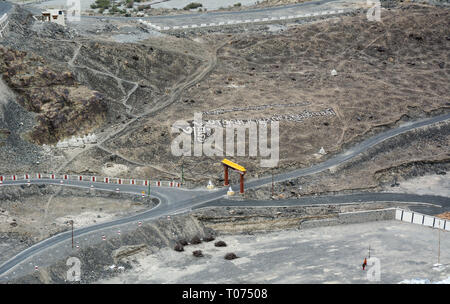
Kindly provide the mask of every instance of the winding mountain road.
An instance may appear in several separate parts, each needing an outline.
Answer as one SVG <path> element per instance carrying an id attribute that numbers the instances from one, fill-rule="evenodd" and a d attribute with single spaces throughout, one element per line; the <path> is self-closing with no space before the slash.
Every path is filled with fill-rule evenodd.
<path id="1" fill-rule="evenodd" d="M 5 1 L 1 1 L 0 4 L 0 16 L 1 16 L 6 13 L 8 13 L 12 6 L 11 3 Z"/>
<path id="2" fill-rule="evenodd" d="M 302 14 L 309 14 L 316 17 L 325 12 L 333 12 L 332 16 L 341 14 L 343 10 L 348 11 L 360 8 L 367 7 L 366 0 L 317 0 L 293 4 L 268 7 L 258 8 L 247 8 L 235 11 L 228 11 L 220 10 L 208 12 L 196 12 L 180 13 L 169 15 L 162 15 L 135 17 L 100 15 L 96 16 L 82 15 L 80 17 L 81 22 L 87 22 L 95 20 L 137 21 L 142 20 L 148 21 L 163 28 L 166 27 L 174 27 L 191 26 L 195 24 L 201 25 L 202 24 L 230 25 L 242 22 L 247 23 L 257 20 L 267 22 L 278 22 L 285 19 L 290 16 L 294 16 Z M 24 6 L 35 14 L 40 14 L 46 4 L 42 5 L 38 3 L 28 3 Z"/>
<path id="3" fill-rule="evenodd" d="M 155 208 L 133 216 L 78 229 L 73 232 L 75 237 L 94 232 L 99 232 L 108 228 L 138 221 L 149 221 L 164 216 L 188 212 L 195 208 L 204 206 L 208 203 L 221 199 L 226 195 L 227 189 L 223 188 L 213 191 L 192 190 L 160 187 L 152 187 L 152 196 L 158 198 L 160 202 Z M 415 129 L 431 125 L 450 119 L 450 113 L 405 124 L 398 127 L 379 134 L 363 141 L 347 151 L 333 157 L 322 163 L 306 168 L 294 170 L 290 172 L 274 175 L 274 181 L 278 182 L 314 174 L 342 164 L 366 151 L 370 148 L 390 138 Z M 426 202 L 432 204 L 444 205 L 450 207 L 449 199 L 436 196 L 419 196 L 404 194 L 384 194 L 376 193 L 357 196 L 348 195 L 344 196 L 330 196 L 326 198 L 329 203 L 338 203 L 359 201 L 388 200 L 408 202 Z M 71 232 L 64 232 L 35 244 L 21 252 L 0 266 L 0 279 L 12 269 L 30 257 L 71 238 Z M 30 179 L 31 184 L 51 184 L 82 188 L 91 188 L 109 191 L 114 191 L 118 188 L 124 193 L 140 194 L 147 189 L 145 186 L 108 184 L 96 182 L 67 180 L 60 184 L 60 180 L 40 179 Z M 256 188 L 272 183 L 272 176 L 247 181 L 246 188 Z M 307 198 L 298 200 L 277 201 L 277 204 L 290 206 L 314 203 L 314 199 Z M 23 181 L 5 181 L 0 187 L 27 184 Z M 259 202 L 242 202 L 236 201 L 228 204 L 247 206 L 251 205 L 256 206 Z M 237 188 L 238 184 L 232 186 Z"/>

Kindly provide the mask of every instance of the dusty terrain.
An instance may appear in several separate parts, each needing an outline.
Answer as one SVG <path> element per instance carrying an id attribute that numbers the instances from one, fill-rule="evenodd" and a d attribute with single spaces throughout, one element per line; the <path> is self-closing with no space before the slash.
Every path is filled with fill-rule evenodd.
<path id="1" fill-rule="evenodd" d="M 28 136 L 35 142 L 39 144 L 55 143 L 60 139 L 74 134 L 87 133 L 97 128 L 104 123 L 107 103 L 103 95 L 77 83 L 72 72 L 49 67 L 49 63 L 37 56 L 29 55 L 25 52 L 0 48 L 0 71 L 5 82 L 17 93 L 19 104 L 29 111 L 38 114 L 36 119 L 39 123 Z"/>
<path id="2" fill-rule="evenodd" d="M 406 279 L 425 278 L 434 281 L 445 280 L 448 276 L 448 233 L 443 232 L 441 236 L 441 262 L 443 266 L 437 269 L 433 269 L 437 256 L 437 231 L 423 226 L 379 219 L 374 222 L 323 227 L 315 226 L 303 227 L 303 223 L 313 222 L 336 216 L 340 212 L 352 212 L 366 210 L 378 211 L 396 205 L 387 203 L 360 204 L 309 206 L 285 208 L 209 208 L 199 210 L 189 215 L 178 215 L 168 219 L 163 218 L 138 226 L 133 224 L 122 227 L 123 235 L 117 236 L 115 230 L 104 232 L 108 241 L 101 241 L 97 234 L 82 236 L 74 240 L 82 247 L 71 251 L 69 241 L 57 248 L 67 253 L 65 257 L 49 249 L 30 259 L 29 265 L 40 265 L 39 271 L 27 272 L 27 266 L 15 269 L 15 275 L 10 278 L 13 283 L 66 283 L 67 255 L 79 258 L 82 266 L 80 283 L 179 283 L 183 282 L 248 283 L 367 283 L 366 274 L 360 271 L 362 261 L 367 255 L 367 248 L 371 246 L 371 255 L 380 259 L 382 268 L 381 283 L 397 283 Z M 174 251 L 174 246 L 184 241 L 188 242 L 181 252 Z M 223 259 L 227 253 L 234 253 L 239 258 L 229 261 Z M 202 250 L 203 257 L 193 257 L 193 251 Z M 214 246 L 217 241 L 225 241 L 225 247 Z M 404 253 L 415 251 L 414 260 Z M 194 244 L 195 237 L 199 237 L 201 241 Z M 247 229 L 241 229 L 246 221 Z M 435 246 L 429 244 L 435 240 Z"/>
<path id="3" fill-rule="evenodd" d="M 0 174 L 55 171 L 153 179 L 178 179 L 182 169 L 190 186 L 205 186 L 208 180 L 222 185 L 222 156 L 176 157 L 171 154 L 171 143 L 177 134 L 171 132 L 172 125 L 179 120 L 192 121 L 195 113 L 203 113 L 203 120 L 252 120 L 272 119 L 280 121 L 280 161 L 274 170 L 260 167 L 260 157 L 229 157 L 247 168 L 249 178 L 305 167 L 321 162 L 366 138 L 409 121 L 449 112 L 450 106 L 449 73 L 450 27 L 449 8 L 423 5 L 399 4 L 382 11 L 382 22 L 368 22 L 364 12 L 349 13 L 342 16 L 271 25 L 260 25 L 162 34 L 153 32 L 135 23 L 95 21 L 70 28 L 38 23 L 25 11 L 18 9 L 11 13 L 11 34 L 3 41 L 0 62 L 3 74 L 0 84 Z M 279 260 L 280 273 L 261 276 L 263 282 L 304 282 L 305 277 L 291 272 L 292 267 L 315 270 L 305 276 L 321 282 L 361 282 L 360 261 L 367 244 L 361 244 L 363 234 L 383 248 L 385 239 L 395 251 L 383 250 L 390 268 L 386 282 L 394 283 L 419 273 L 441 280 L 444 273 L 433 275 L 429 273 L 430 250 L 420 253 L 419 261 L 408 261 L 417 268 L 402 273 L 405 267 L 391 264 L 404 254 L 404 248 L 396 247 L 417 234 L 420 239 L 407 250 L 427 247 L 431 230 L 394 224 L 389 227 L 365 225 L 328 228 L 314 232 L 306 247 L 288 247 L 294 239 L 309 237 L 308 232 L 289 231 L 285 240 L 271 234 L 261 237 L 270 249 L 264 247 L 255 261 L 251 260 L 253 243 L 239 247 L 236 240 L 249 241 L 245 236 L 224 236 L 240 258 L 233 262 L 223 261 L 224 250 L 211 250 L 211 244 L 202 244 L 206 260 L 220 266 L 212 268 L 193 258 L 190 251 L 178 255 L 171 249 L 178 239 L 211 233 L 249 233 L 297 228 L 302 221 L 332 218 L 344 210 L 381 209 L 392 203 L 302 208 L 268 208 L 263 211 L 226 209 L 204 210 L 173 224 L 162 220 L 145 226 L 141 232 L 111 239 L 96 248 L 97 236 L 79 252 L 89 276 L 85 282 L 93 282 L 112 274 L 108 267 L 113 263 L 129 269 L 133 265 L 147 273 L 151 263 L 156 276 L 147 278 L 138 274 L 130 280 L 175 282 L 188 278 L 194 282 L 221 276 L 234 266 L 247 263 L 255 272 L 248 276 L 248 268 L 228 276 L 236 282 L 250 282 L 273 257 L 272 252 L 282 259 L 297 260 L 299 252 L 311 252 L 305 259 L 314 260 L 314 244 L 321 242 L 332 254 L 340 243 L 330 244 L 330 237 L 338 229 L 347 245 L 342 253 L 349 260 L 335 267 L 335 255 L 324 256 L 325 264 L 310 265 L 303 260 L 296 264 Z M 386 190 L 447 195 L 450 125 L 446 122 L 395 137 L 371 149 L 344 165 L 322 173 L 275 185 L 276 199 L 367 190 L 374 191 Z M 3 260 L 39 240 L 68 229 L 68 221 L 73 219 L 77 228 L 117 218 L 152 207 L 154 203 L 126 197 L 53 187 L 24 186 L 0 190 L 0 255 Z M 65 261 L 60 260 L 51 268 L 24 278 L 22 282 L 63 282 Z M 99 141 L 79 148 L 48 146 L 72 135 L 82 136 L 94 131 Z M 246 192 L 246 198 L 269 199 L 271 187 Z M 437 179 L 437 186 L 410 178 L 432 175 Z M 164 274 L 162 256 L 177 266 Z M 187 277 L 172 274 L 178 267 L 187 270 Z M 237 182 L 237 175 L 231 174 L 231 182 Z M 354 227 L 364 232 L 355 235 Z M 323 146 L 325 154 L 318 153 Z"/>
<path id="4" fill-rule="evenodd" d="M 432 195 L 439 193 L 439 195 L 444 196 L 450 197 L 450 176 L 447 174 L 429 174 L 419 177 L 413 178 L 403 181 L 396 187 L 386 187 L 386 190 L 393 192 L 408 193 L 418 194 L 423 195 L 427 194 Z"/>
<path id="5" fill-rule="evenodd" d="M 348 16 L 330 20 L 290 26 L 281 31 L 203 35 L 195 41 L 211 42 L 214 37 L 216 45 L 224 43 L 217 56 L 217 65 L 205 80 L 185 92 L 174 106 L 145 120 L 139 125 L 130 126 L 129 130 L 105 144 L 108 149 L 138 164 L 151 167 L 157 164 L 166 172 L 178 176 L 183 161 L 186 179 L 201 180 L 204 184 L 209 178 L 219 184 L 222 173 L 221 157 L 170 157 L 170 142 L 178 134 L 170 134 L 170 128 L 176 120 L 193 120 L 194 113 L 214 110 L 257 105 L 292 104 L 307 104 L 298 106 L 274 107 L 261 111 L 234 111 L 216 115 L 204 115 L 203 119 L 248 119 L 269 118 L 275 115 L 299 114 L 306 110 L 312 112 L 332 108 L 336 115 L 309 118 L 302 121 L 280 120 L 280 162 L 277 169 L 282 170 L 309 166 L 325 159 L 317 153 L 322 146 L 328 154 L 325 158 L 343 149 L 351 143 L 362 139 L 387 127 L 392 127 L 402 121 L 447 111 L 449 107 L 448 62 L 449 36 L 448 9 L 409 5 L 383 12 L 383 22 L 368 24 L 364 15 Z M 233 159 L 247 168 L 250 176 L 256 176 L 269 171 L 259 167 L 259 158 L 235 157 Z M 334 68 L 337 72 L 336 77 L 330 74 Z M 424 26 L 432 21 L 433 27 Z M 394 164 L 385 162 L 384 167 Z"/>
<path id="6" fill-rule="evenodd" d="M 59 150 L 54 148 L 46 154 L 37 146 L 27 147 L 26 151 L 13 166 L 5 164 L 5 171 L 48 170 L 48 162 L 55 169 L 76 172 L 103 173 L 105 164 L 122 166 L 121 171 L 132 177 L 180 178 L 183 162 L 185 179 L 193 184 L 204 185 L 210 179 L 217 184 L 221 184 L 222 170 L 219 162 L 223 157 L 176 157 L 172 155 L 170 146 L 177 133 L 171 133 L 171 126 L 178 120 L 192 121 L 196 112 L 205 112 L 203 120 L 256 119 L 280 119 L 280 161 L 275 171 L 305 167 L 323 160 L 364 138 L 409 120 L 445 112 L 449 109 L 448 61 L 449 37 L 448 8 L 406 4 L 383 11 L 382 22 L 368 23 L 364 13 L 351 13 L 344 16 L 299 23 L 292 22 L 279 26 L 259 25 L 229 32 L 209 31 L 188 32 L 151 37 L 132 44 L 114 42 L 113 36 L 125 34 L 120 30 L 132 28 L 118 21 L 104 23 L 97 33 L 84 36 L 86 24 L 68 29 L 35 23 L 23 10 L 15 13 L 25 21 L 16 21 L 14 29 L 4 44 L 8 47 L 44 59 L 47 65 L 69 71 L 77 83 L 105 97 L 106 107 L 105 119 L 88 124 L 99 138 L 99 143 L 82 149 Z M 10 123 L 2 132 L 3 150 L 11 149 L 17 144 L 14 135 L 20 140 L 38 124 L 34 116 L 27 119 L 23 127 L 17 128 Z M 248 169 L 248 178 L 270 173 L 269 169 L 260 167 L 260 157 L 231 157 Z M 46 116 L 47 124 L 56 125 L 53 140 L 65 137 L 58 126 L 56 116 Z M 432 150 L 428 153 L 441 155 L 439 161 L 445 163 L 445 145 Z M 398 165 L 396 157 L 384 160 L 383 169 Z M 298 118 L 301 113 L 318 113 L 328 111 L 329 115 Z M 68 106 L 69 114 L 88 110 Z M 264 106 L 261 110 L 247 111 L 250 106 Z M 82 127 L 74 132 L 82 135 L 87 132 Z M 427 159 L 425 145 L 419 153 Z M 136 24 L 136 31 L 148 31 Z M 322 146 L 327 154 L 317 154 Z M 225 110 L 214 115 L 216 109 Z M 55 113 L 55 107 L 51 107 L 50 113 Z"/>
<path id="7" fill-rule="evenodd" d="M 275 199 L 281 199 L 290 198 L 308 195 L 358 191 L 387 191 L 422 194 L 434 194 L 448 196 L 447 178 L 449 154 L 450 130 L 448 122 L 432 127 L 421 129 L 392 138 L 381 144 L 371 149 L 345 164 L 318 174 L 275 184 L 274 189 Z M 272 196 L 271 185 L 259 189 L 246 191 L 249 198 L 268 199 Z M 438 176 L 433 184 L 428 178 L 417 181 L 406 182 L 410 179 L 431 174 Z M 427 190 L 428 186 L 432 188 Z"/>
<path id="8" fill-rule="evenodd" d="M 197 69 L 207 64 L 203 51 L 185 39 L 155 39 L 146 43 L 128 45 L 111 41 L 108 36 L 98 36 L 94 39 L 80 36 L 77 30 L 47 23 L 43 24 L 34 20 L 29 12 L 19 8 L 14 8 L 10 15 L 11 30 L 2 42 L 4 49 L 1 61 L 4 65 L 2 78 L 11 91 L 2 103 L 2 111 L 6 114 L 0 122 L 2 133 L 2 149 L 6 154 L 15 150 L 17 161 L 11 162 L 8 158 L 0 159 L 3 172 L 38 171 L 48 170 L 48 163 L 58 163 L 54 167 L 62 166 L 73 154 L 53 149 L 51 155 L 62 155 L 66 158 L 50 158 L 38 144 L 47 143 L 55 144 L 59 140 L 75 135 L 82 136 L 94 130 L 104 141 L 115 132 L 119 132 L 140 115 L 147 114 L 165 107 L 171 103 L 169 93 L 188 77 L 197 73 Z M 37 144 L 31 143 L 27 136 L 31 131 L 35 136 L 34 140 Z M 18 149 L 18 145 L 26 145 L 25 149 Z M 35 77 L 44 73 L 49 77 Z M 89 99 L 92 94 L 96 100 Z"/>
<path id="9" fill-rule="evenodd" d="M 115 219 L 154 207 L 157 203 L 140 197 L 88 189 L 82 190 L 74 188 L 46 185 L 39 186 L 34 185 L 28 186 L 0 187 L 0 234 L 1 238 L 0 247 L 0 260 L 4 261 L 20 250 L 20 246 L 15 246 L 16 242 L 24 243 L 29 245 L 71 228 L 70 221 L 73 220 L 75 229 Z"/>
<path id="10" fill-rule="evenodd" d="M 140 228 L 134 224 L 129 227 L 121 227 L 123 232 L 119 237 L 116 233 L 116 228 L 111 231 L 102 232 L 107 236 L 107 241 L 102 241 L 100 237 L 96 234 L 84 236 L 75 239 L 80 245 L 80 249 L 72 250 L 69 243 L 58 247 L 58 254 L 52 249 L 47 250 L 32 258 L 30 266 L 36 263 L 42 266 L 38 272 L 27 271 L 26 266 L 15 270 L 16 274 L 11 282 L 16 283 L 67 283 L 67 269 L 66 262 L 68 256 L 77 257 L 81 262 L 81 283 L 92 283 L 101 279 L 110 278 L 125 270 L 130 270 L 137 257 L 144 256 L 157 252 L 162 248 L 172 247 L 180 240 L 190 240 L 195 237 L 203 238 L 213 232 L 206 228 L 194 218 L 188 215 L 173 216 L 171 221 L 163 218 L 143 224 Z"/>
<path id="11" fill-rule="evenodd" d="M 450 276 L 449 264 L 449 250 L 448 233 L 441 234 L 441 263 L 445 264 L 444 268 L 434 269 L 433 264 L 437 263 L 437 231 L 417 225 L 388 221 L 379 222 L 328 227 L 304 230 L 295 230 L 262 234 L 231 236 L 223 236 L 216 238 L 226 242 L 227 247 L 216 247 L 211 243 L 185 246 L 185 252 L 177 252 L 170 248 L 165 248 L 153 254 L 147 255 L 136 255 L 136 261 L 132 262 L 133 271 L 128 271 L 113 278 L 100 280 L 99 283 L 232 283 L 285 283 L 289 284 L 310 283 L 372 283 L 366 278 L 367 272 L 361 270 L 361 265 L 371 245 L 371 256 L 379 258 L 381 269 L 380 283 L 398 283 L 404 280 L 417 279 L 427 279 L 433 282 L 443 281 Z M 224 259 L 224 254 L 234 252 L 239 258 L 229 261 Z M 198 259 L 191 254 L 195 250 L 202 250 L 204 257 Z M 416 253 L 409 256 L 410 251 Z"/>

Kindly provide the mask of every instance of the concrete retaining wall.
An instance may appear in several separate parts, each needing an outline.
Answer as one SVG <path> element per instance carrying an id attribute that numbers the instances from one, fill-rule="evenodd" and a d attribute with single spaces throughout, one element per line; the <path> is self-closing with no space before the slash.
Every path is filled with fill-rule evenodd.
<path id="1" fill-rule="evenodd" d="M 427 226 L 427 227 L 438 228 L 445 230 L 450 231 L 450 221 L 432 216 L 426 215 L 419 213 L 411 211 L 401 209 L 397 208 L 395 214 L 395 219 L 400 221 Z"/>
<path id="2" fill-rule="evenodd" d="M 294 20 L 303 18 L 318 17 L 326 15 L 333 15 L 342 14 L 347 11 L 341 10 L 334 10 L 319 12 L 315 12 L 283 16 L 276 16 L 261 18 L 243 19 L 222 21 L 220 22 L 192 24 L 181 25 L 173 26 L 166 26 L 153 24 L 150 22 L 140 19 L 138 21 L 143 24 L 158 31 L 178 30 L 195 29 L 209 27 L 221 27 L 225 26 L 246 24 L 253 23 L 264 23 L 277 21 L 281 21 Z"/>
<path id="3" fill-rule="evenodd" d="M 337 217 L 326 219 L 307 221 L 300 224 L 300 228 L 312 228 L 324 226 L 330 226 L 346 224 L 362 223 L 367 222 L 379 221 L 394 220 L 395 218 L 396 208 L 391 208 L 387 209 L 366 211 L 362 211 L 345 213 L 339 213 Z"/>

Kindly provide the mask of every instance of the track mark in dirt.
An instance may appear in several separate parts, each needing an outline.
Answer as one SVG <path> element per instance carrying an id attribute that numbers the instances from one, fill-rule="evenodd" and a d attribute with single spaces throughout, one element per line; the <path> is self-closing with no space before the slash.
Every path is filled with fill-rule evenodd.
<path id="1" fill-rule="evenodd" d="M 130 160 L 122 156 L 103 147 L 103 144 L 114 137 L 119 135 L 134 123 L 139 121 L 142 118 L 156 114 L 173 104 L 179 97 L 183 91 L 193 86 L 201 81 L 216 67 L 217 61 L 218 53 L 224 46 L 228 44 L 230 40 L 228 40 L 218 46 L 211 52 L 211 56 L 209 56 L 207 65 L 202 69 L 193 74 L 192 78 L 177 84 L 169 90 L 172 93 L 168 96 L 164 96 L 155 104 L 160 104 L 160 106 L 144 111 L 141 115 L 135 116 L 130 120 L 121 126 L 118 130 L 111 132 L 96 144 L 85 148 L 77 153 L 57 169 L 57 172 L 59 172 L 68 166 L 73 161 L 83 153 L 92 148 L 97 147 L 109 153 L 117 155 L 129 162 L 141 166 L 148 166 L 171 175 L 177 176 L 178 175 L 152 165 L 145 164 Z M 122 101 L 122 103 L 127 109 L 127 113 L 132 111 L 132 107 L 126 104 L 131 95 L 138 89 L 138 83 L 122 79 L 110 73 L 103 72 L 84 66 L 78 66 L 73 64 L 82 46 L 81 43 L 75 52 L 73 57 L 69 62 L 73 68 L 83 68 L 88 69 L 94 73 L 108 76 L 114 78 L 121 87 L 122 81 L 134 84 L 133 88 L 128 93 Z M 124 91 L 123 86 L 122 87 L 122 91 Z"/>

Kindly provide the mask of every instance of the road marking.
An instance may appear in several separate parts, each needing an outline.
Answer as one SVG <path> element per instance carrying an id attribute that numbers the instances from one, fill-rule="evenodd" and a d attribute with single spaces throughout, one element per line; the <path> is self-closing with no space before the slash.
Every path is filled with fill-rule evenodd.
<path id="1" fill-rule="evenodd" d="M 433 118 L 425 120 L 412 122 L 408 125 L 413 127 L 406 128 L 403 126 L 396 129 L 390 130 L 385 133 L 382 133 L 380 137 L 369 143 L 361 143 L 356 145 L 352 150 L 356 150 L 360 149 L 360 151 L 353 156 L 355 156 L 362 153 L 370 148 L 398 135 L 420 128 L 427 125 L 436 124 L 434 123 L 445 121 L 450 119 L 450 114 L 444 114 L 446 115 L 437 116 Z M 325 166 L 316 170 L 309 170 L 312 172 L 309 173 L 305 171 L 302 173 L 296 170 L 289 172 L 283 176 L 279 176 L 277 182 L 295 178 L 302 176 L 308 175 L 314 173 L 322 172 L 328 168 Z M 211 198 L 202 200 L 200 195 L 200 200 L 195 204 L 199 205 L 212 200 Z M 262 180 L 260 185 L 256 184 L 251 188 L 254 188 L 269 183 Z M 344 160 L 340 160 L 336 159 L 337 163 L 334 165 L 338 165 L 346 162 L 348 159 Z M 18 265 L 20 262 L 15 264 Z M 10 269 L 15 266 L 8 268 Z M 178 212 L 177 210 L 174 212 Z"/>

